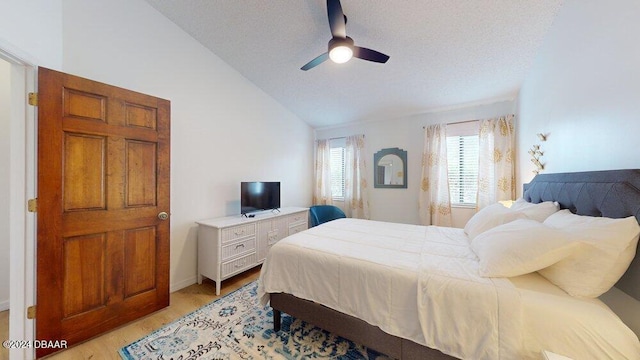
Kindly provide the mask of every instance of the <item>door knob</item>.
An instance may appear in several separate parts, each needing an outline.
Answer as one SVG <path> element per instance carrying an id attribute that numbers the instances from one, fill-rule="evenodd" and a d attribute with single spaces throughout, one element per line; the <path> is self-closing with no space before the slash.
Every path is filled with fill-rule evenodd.
<path id="1" fill-rule="evenodd" d="M 158 214 L 158 218 L 161 220 L 167 220 L 169 216 L 168 213 L 164 212 L 161 212 Z"/>

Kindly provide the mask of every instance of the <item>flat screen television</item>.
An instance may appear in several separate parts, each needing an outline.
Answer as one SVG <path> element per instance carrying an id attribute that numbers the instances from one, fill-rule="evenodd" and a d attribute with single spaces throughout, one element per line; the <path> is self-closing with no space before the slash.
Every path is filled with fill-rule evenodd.
<path id="1" fill-rule="evenodd" d="M 241 182 L 241 214 L 245 215 L 248 213 L 265 210 L 272 210 L 280 208 L 280 182 Z"/>

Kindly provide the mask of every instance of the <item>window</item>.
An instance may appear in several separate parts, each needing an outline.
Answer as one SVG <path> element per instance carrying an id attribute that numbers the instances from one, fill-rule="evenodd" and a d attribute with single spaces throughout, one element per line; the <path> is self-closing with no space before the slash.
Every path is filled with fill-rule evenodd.
<path id="1" fill-rule="evenodd" d="M 343 144 L 334 144 L 334 141 L 331 142 L 330 155 L 331 179 L 331 188 L 333 200 L 344 201 L 345 177 L 345 145 Z M 342 141 L 344 143 L 344 139 L 337 139 Z M 339 143 L 341 142 L 337 141 L 335 142 Z"/>
<path id="2" fill-rule="evenodd" d="M 453 124 L 447 126 L 447 149 L 448 175 L 451 205 L 471 206 L 476 204 L 478 187 L 478 170 L 479 138 L 477 132 L 477 123 L 474 121 L 475 129 L 462 129 L 464 124 Z"/>

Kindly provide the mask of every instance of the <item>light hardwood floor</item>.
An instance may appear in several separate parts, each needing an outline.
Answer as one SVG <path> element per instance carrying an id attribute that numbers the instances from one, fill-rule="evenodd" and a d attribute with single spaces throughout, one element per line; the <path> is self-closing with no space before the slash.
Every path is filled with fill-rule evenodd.
<path id="1" fill-rule="evenodd" d="M 2 311 L 0 314 L 0 340 L 4 341 L 8 339 L 9 325 L 9 311 Z M 8 349 L 6 349 L 2 346 L 0 346 L 0 360 L 8 359 Z"/>
<path id="2" fill-rule="evenodd" d="M 221 296 L 215 296 L 215 283 L 206 279 L 202 285 L 195 284 L 171 294 L 170 306 L 162 310 L 102 335 L 72 347 L 44 358 L 48 360 L 87 359 L 97 360 L 102 359 L 119 359 L 118 350 L 124 346 L 177 319 L 207 304 L 212 301 L 229 293 L 257 279 L 260 271 L 260 266 L 222 282 Z M 0 329 L 8 326 L 8 314 L 5 319 L 0 312 Z M 6 334 L 0 330 L 1 338 L 6 338 Z M 5 359 L 4 354 L 0 352 L 0 359 Z"/>

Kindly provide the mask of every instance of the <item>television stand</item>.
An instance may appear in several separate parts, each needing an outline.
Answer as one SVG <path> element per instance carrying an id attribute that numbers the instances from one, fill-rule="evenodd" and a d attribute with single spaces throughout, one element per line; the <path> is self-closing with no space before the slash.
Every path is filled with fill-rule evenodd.
<path id="1" fill-rule="evenodd" d="M 220 295 L 221 281 L 229 278 L 263 263 L 271 246 L 283 238 L 308 228 L 308 208 L 289 207 L 270 212 L 256 213 L 254 217 L 231 216 L 197 221 L 198 227 L 198 271 L 197 282 L 201 284 L 204 276 L 216 282 L 216 295 Z"/>

